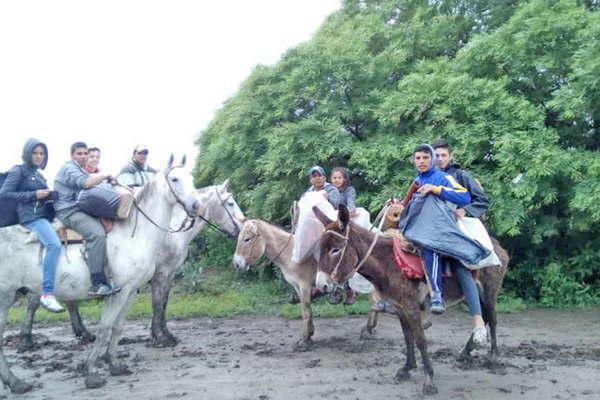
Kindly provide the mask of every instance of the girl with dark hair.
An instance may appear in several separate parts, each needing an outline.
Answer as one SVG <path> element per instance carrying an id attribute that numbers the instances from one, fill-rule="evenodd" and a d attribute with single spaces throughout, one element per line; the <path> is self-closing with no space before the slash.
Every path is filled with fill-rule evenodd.
<path id="1" fill-rule="evenodd" d="M 52 312 L 61 312 L 65 310 L 53 295 L 55 275 L 61 249 L 61 244 L 57 234 L 51 224 L 54 217 L 54 210 L 52 202 L 54 193 L 49 190 L 46 180 L 40 171 L 46 167 L 48 159 L 47 145 L 35 139 L 29 139 L 23 148 L 22 157 L 23 163 L 14 167 L 10 170 L 0 191 L 0 199 L 12 200 L 17 203 L 18 222 L 35 233 L 46 250 L 43 262 L 43 284 L 41 300 L 41 305 Z"/>

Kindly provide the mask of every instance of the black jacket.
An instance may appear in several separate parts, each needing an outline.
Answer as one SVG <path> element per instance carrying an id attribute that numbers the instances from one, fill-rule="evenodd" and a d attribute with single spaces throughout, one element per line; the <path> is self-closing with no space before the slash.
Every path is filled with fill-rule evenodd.
<path id="1" fill-rule="evenodd" d="M 454 164 L 449 164 L 443 171 L 448 174 L 452 175 L 457 181 L 461 185 L 467 189 L 471 195 L 471 203 L 463 207 L 468 214 L 473 217 L 479 218 L 486 212 L 489 207 L 489 201 L 480 183 L 467 171 Z"/>
<path id="2" fill-rule="evenodd" d="M 35 191 L 39 189 L 48 189 L 47 181 L 37 168 L 31 162 L 31 155 L 34 148 L 39 145 L 43 146 L 46 157 L 41 169 L 45 168 L 48 157 L 47 146 L 43 143 L 35 139 L 29 139 L 25 144 L 22 155 L 23 163 L 14 167 L 9 171 L 5 181 L 0 191 L 0 199 L 13 200 L 17 202 L 17 211 L 19 223 L 26 223 L 41 218 L 45 218 L 51 221 L 54 217 L 54 210 L 52 204 L 43 200 L 36 199 Z"/>

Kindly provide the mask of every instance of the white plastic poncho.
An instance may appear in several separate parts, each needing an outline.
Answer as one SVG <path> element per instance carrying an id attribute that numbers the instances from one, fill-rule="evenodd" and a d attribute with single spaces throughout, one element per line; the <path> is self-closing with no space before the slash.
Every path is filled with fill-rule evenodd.
<path id="1" fill-rule="evenodd" d="M 356 213 L 351 219 L 351 221 L 362 227 L 366 229 L 371 229 L 370 215 L 368 211 L 364 208 L 362 207 L 357 207 L 355 211 L 356 211 Z"/>
<path id="2" fill-rule="evenodd" d="M 465 235 L 478 242 L 490 251 L 489 256 L 481 260 L 478 264 L 473 265 L 462 262 L 467 268 L 471 270 L 494 266 L 499 266 L 502 264 L 494 251 L 492 242 L 486 229 L 481 221 L 477 218 L 467 217 L 457 218 L 457 224 L 459 228 Z"/>
<path id="3" fill-rule="evenodd" d="M 319 257 L 319 248 L 318 244 L 325 230 L 324 225 L 316 217 L 312 208 L 316 206 L 329 218 L 333 220 L 337 220 L 337 213 L 333 206 L 327 201 L 321 192 L 307 192 L 298 202 L 298 209 L 299 215 L 294 237 L 294 246 L 292 256 L 292 261 L 299 263 L 303 262 L 313 254 L 317 261 Z"/>

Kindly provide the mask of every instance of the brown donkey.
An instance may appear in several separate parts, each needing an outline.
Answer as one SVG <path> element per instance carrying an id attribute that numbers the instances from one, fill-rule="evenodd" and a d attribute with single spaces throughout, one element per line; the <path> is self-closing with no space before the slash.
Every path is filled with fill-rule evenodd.
<path id="1" fill-rule="evenodd" d="M 303 263 L 296 263 L 291 260 L 294 243 L 292 234 L 268 222 L 256 219 L 244 221 L 241 231 L 239 235 L 233 261 L 234 266 L 238 269 L 249 269 L 258 259 L 264 255 L 280 268 L 285 280 L 292 285 L 298 294 L 302 307 L 302 316 L 304 325 L 302 338 L 297 345 L 298 350 L 308 349 L 314 332 L 311 304 L 311 293 L 317 269 L 317 262 L 312 256 Z"/>
<path id="2" fill-rule="evenodd" d="M 319 274 L 329 275 L 334 282 L 340 284 L 346 281 L 359 269 L 361 274 L 372 283 L 381 295 L 392 302 L 397 309 L 407 348 L 407 363 L 397 371 L 395 378 L 399 381 L 408 379 L 410 370 L 416 368 L 415 342 L 421 354 L 425 375 L 423 390 L 424 394 L 434 394 L 438 391 L 433 381 L 433 367 L 427 351 L 427 343 L 421 321 L 419 294 L 419 281 L 407 279 L 395 263 L 393 256 L 393 246 L 391 238 L 379 236 L 350 222 L 347 208 L 340 206 L 338 221 L 332 221 L 317 208 L 313 208 L 316 215 L 327 228 L 321 242 L 321 251 L 318 266 Z M 492 356 L 498 356 L 496 336 L 496 315 L 495 306 L 498 293 L 507 268 L 508 258 L 507 253 L 494 241 L 495 250 L 502 261 L 502 266 L 482 269 L 479 276 L 483 286 L 482 309 L 484 321 L 489 325 L 492 339 Z M 461 355 L 467 357 L 474 347 L 471 336 Z"/>

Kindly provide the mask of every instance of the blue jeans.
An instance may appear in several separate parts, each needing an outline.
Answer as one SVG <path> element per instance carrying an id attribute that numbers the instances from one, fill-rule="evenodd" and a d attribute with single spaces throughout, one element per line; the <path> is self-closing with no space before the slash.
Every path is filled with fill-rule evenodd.
<path id="1" fill-rule="evenodd" d="M 455 259 L 446 259 L 449 263 L 453 273 L 460 285 L 464 296 L 469 308 L 470 314 L 473 316 L 478 315 L 482 315 L 481 305 L 478 291 L 474 280 L 470 270 L 465 267 L 461 262 Z"/>
<path id="2" fill-rule="evenodd" d="M 35 233 L 43 245 L 46 249 L 46 253 L 43 262 L 43 294 L 52 294 L 54 290 L 54 284 L 56 271 L 61 249 L 61 244 L 58 236 L 48 220 L 44 218 L 40 218 L 35 220 L 24 223 L 24 226 Z"/>

